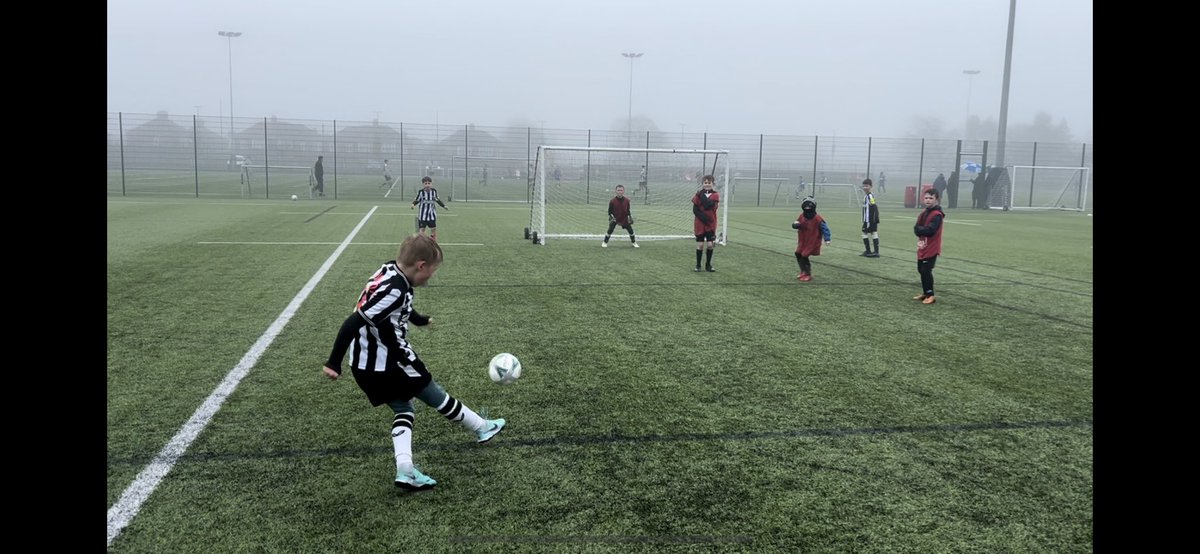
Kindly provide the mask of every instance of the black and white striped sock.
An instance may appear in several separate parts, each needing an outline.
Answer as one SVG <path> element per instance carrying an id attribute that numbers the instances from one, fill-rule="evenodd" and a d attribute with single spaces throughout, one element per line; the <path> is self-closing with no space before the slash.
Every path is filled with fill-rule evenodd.
<path id="1" fill-rule="evenodd" d="M 469 430 L 477 432 L 483 429 L 486 421 L 463 403 L 448 394 L 447 393 L 445 400 L 436 410 L 450 421 L 460 423 Z"/>

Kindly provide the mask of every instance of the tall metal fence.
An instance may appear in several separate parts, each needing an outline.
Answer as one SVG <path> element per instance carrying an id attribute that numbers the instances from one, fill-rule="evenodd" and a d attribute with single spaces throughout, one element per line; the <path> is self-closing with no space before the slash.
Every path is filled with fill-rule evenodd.
<path id="1" fill-rule="evenodd" d="M 908 187 L 932 183 L 939 173 L 948 178 L 958 169 L 960 188 L 942 204 L 948 207 L 972 207 L 972 174 L 962 168 L 994 165 L 998 147 L 994 141 L 832 136 L 757 135 L 647 131 L 643 132 L 354 121 L 154 115 L 109 112 L 107 133 L 108 195 L 177 195 L 201 197 L 306 198 L 317 193 L 311 169 L 318 156 L 323 156 L 323 192 L 329 198 L 411 200 L 424 176 L 431 176 L 442 197 L 455 201 L 527 201 L 539 145 L 729 150 L 731 155 L 733 205 L 768 206 L 795 203 L 798 197 L 816 193 L 831 201 L 851 203 L 862 179 L 872 177 L 878 195 L 899 200 Z M 1093 167 L 1093 145 L 1082 143 L 1007 142 L 1004 165 L 1069 166 Z M 1094 196 L 1094 170 L 1091 179 L 1085 208 L 1090 211 Z"/>

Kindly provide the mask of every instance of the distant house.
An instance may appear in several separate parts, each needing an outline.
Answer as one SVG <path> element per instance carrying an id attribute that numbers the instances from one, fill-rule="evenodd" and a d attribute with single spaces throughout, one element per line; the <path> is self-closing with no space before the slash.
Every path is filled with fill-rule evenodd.
<path id="1" fill-rule="evenodd" d="M 443 138 L 439 143 L 439 151 L 446 157 L 461 158 L 465 156 L 483 158 L 500 157 L 501 143 L 496 137 L 486 131 L 477 129 L 472 123 L 465 128 L 461 128 Z"/>
<path id="2" fill-rule="evenodd" d="M 317 156 L 324 154 L 324 140 L 319 132 L 303 124 L 288 122 L 273 116 L 268 120 L 259 120 L 246 129 L 237 132 L 234 137 L 234 153 L 249 157 L 254 165 L 293 166 L 311 166 L 315 161 Z"/>
<path id="3" fill-rule="evenodd" d="M 465 127 L 460 127 L 441 140 L 437 146 L 438 159 L 450 164 L 449 171 L 458 178 L 466 170 L 473 178 L 482 179 L 484 166 L 488 167 L 488 174 L 494 178 L 506 178 L 515 176 L 527 171 L 527 161 L 525 135 L 520 136 L 520 143 L 507 145 L 494 135 L 471 124 Z"/>
<path id="4" fill-rule="evenodd" d="M 126 119 L 122 125 L 134 125 L 123 132 L 123 151 L 125 166 L 131 168 L 178 169 L 194 169 L 198 159 L 201 169 L 216 168 L 223 164 L 228 152 L 228 140 L 208 129 L 202 120 L 194 124 L 192 116 L 179 116 L 172 118 L 166 111 L 160 111 L 153 118 L 140 123 Z M 120 156 L 122 141 L 116 141 L 116 154 Z"/>
<path id="5" fill-rule="evenodd" d="M 381 125 L 377 119 L 368 125 L 355 125 L 342 128 L 337 131 L 337 146 L 338 166 L 340 171 L 375 173 L 381 170 L 383 159 L 389 159 L 389 165 L 397 167 L 392 171 L 397 171 L 401 150 L 402 136 L 400 132 L 388 125 Z"/>

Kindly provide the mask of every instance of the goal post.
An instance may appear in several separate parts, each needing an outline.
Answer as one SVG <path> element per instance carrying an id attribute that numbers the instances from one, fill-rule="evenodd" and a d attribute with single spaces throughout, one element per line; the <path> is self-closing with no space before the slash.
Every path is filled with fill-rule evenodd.
<path id="1" fill-rule="evenodd" d="M 989 205 L 994 208 L 1018 210 L 1061 210 L 1084 211 L 1088 205 L 1090 189 L 1090 167 L 1056 166 L 1012 165 L 1008 167 L 1008 175 L 1000 178 L 990 192 Z"/>
<path id="2" fill-rule="evenodd" d="M 247 164 L 242 166 L 241 184 L 243 196 L 251 196 L 251 182 L 257 185 L 262 181 L 265 191 L 274 186 L 276 191 L 282 190 L 285 195 L 295 194 L 299 196 L 306 193 L 309 198 L 313 198 L 316 192 L 316 181 L 312 166 L 253 165 Z"/>
<path id="3" fill-rule="evenodd" d="M 530 224 L 525 237 L 537 244 L 545 244 L 546 239 L 602 240 L 608 227 L 608 203 L 615 195 L 615 186 L 622 185 L 630 201 L 633 226 L 638 242 L 677 239 L 695 239 L 691 199 L 700 188 L 702 176 L 711 174 L 715 177 L 714 189 L 722 196 L 718 208 L 717 243 L 725 245 L 728 233 L 728 211 L 732 192 L 729 187 L 732 164 L 728 150 L 548 146 L 542 145 L 537 150 L 531 194 Z"/>

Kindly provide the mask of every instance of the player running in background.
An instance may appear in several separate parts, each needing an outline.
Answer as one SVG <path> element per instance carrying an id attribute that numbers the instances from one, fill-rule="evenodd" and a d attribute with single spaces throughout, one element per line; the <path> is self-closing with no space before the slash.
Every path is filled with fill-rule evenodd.
<path id="1" fill-rule="evenodd" d="M 382 188 L 387 187 L 391 184 L 392 178 L 390 174 L 390 170 L 388 160 L 384 159 L 382 164 L 383 176 L 384 182 L 379 186 Z"/>

